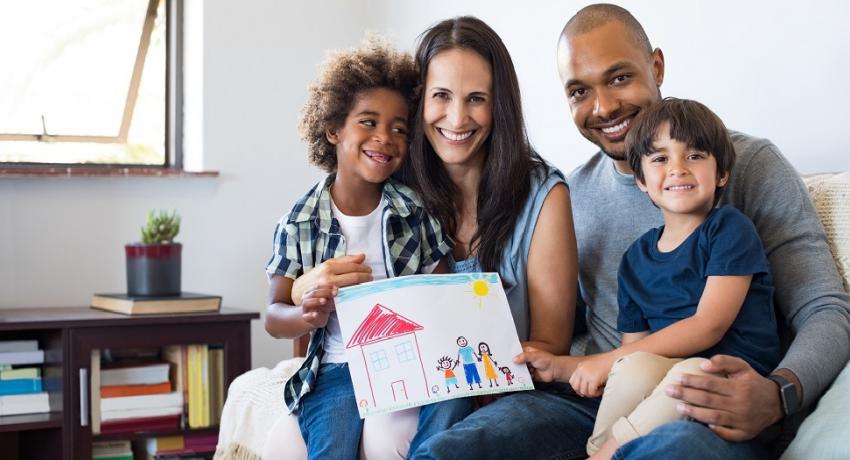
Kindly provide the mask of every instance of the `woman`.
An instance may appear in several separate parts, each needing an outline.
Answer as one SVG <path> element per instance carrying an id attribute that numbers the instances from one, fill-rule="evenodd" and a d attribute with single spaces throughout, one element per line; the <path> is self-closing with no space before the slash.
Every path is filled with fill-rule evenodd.
<path id="1" fill-rule="evenodd" d="M 422 34 L 415 54 L 422 84 L 421 97 L 415 114 L 407 161 L 401 178 L 418 192 L 430 214 L 440 219 L 447 234 L 451 235 L 455 246 L 449 262 L 452 272 L 498 271 L 503 283 L 521 343 L 557 354 L 567 354 L 571 340 L 577 282 L 576 246 L 568 191 L 561 172 L 545 163 L 531 148 L 525 132 L 518 82 L 512 61 L 503 42 L 489 26 L 477 18 L 466 16 L 440 22 Z M 450 426 L 467 413 L 468 397 L 420 407 L 418 417 L 415 409 L 366 420 L 363 436 L 363 449 L 366 453 L 393 450 L 403 457 L 410 437 L 410 456 L 415 455 L 420 446 L 430 439 L 451 436 L 457 427 L 471 428 L 465 419 L 445 433 L 431 429 L 417 431 L 417 424 L 429 427 Z M 370 280 L 369 271 L 355 255 L 328 261 L 295 281 L 293 299 L 300 299 L 302 293 L 332 285 L 339 287 Z M 521 403 L 513 404 L 513 392 L 476 411 L 469 419 L 494 425 L 504 422 L 504 410 L 523 410 Z"/>
<path id="2" fill-rule="evenodd" d="M 440 22 L 424 33 L 419 42 L 415 56 L 422 83 L 422 93 L 414 119 L 408 161 L 403 168 L 405 181 L 419 193 L 429 213 L 442 221 L 445 232 L 453 237 L 455 245 L 449 265 L 452 272 L 498 271 L 503 281 L 518 335 L 524 345 L 567 354 L 571 340 L 577 280 L 576 248 L 568 190 L 561 173 L 544 162 L 532 149 L 525 133 L 518 82 L 511 58 L 503 42 L 491 28 L 477 18 L 466 16 Z M 473 426 L 482 429 L 504 422 L 504 410 L 512 411 L 514 394 L 508 394 L 472 414 Z M 411 457 L 428 450 L 430 441 L 414 439 L 410 451 Z M 430 438 L 452 437 L 455 428 L 470 427 L 465 419 L 446 432 Z M 432 406 L 423 406 L 420 421 Z M 514 410 L 524 410 L 519 403 Z"/>

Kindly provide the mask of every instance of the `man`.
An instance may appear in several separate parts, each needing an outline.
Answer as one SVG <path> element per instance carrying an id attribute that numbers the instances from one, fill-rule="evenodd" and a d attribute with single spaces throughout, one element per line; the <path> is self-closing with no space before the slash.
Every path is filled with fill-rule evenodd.
<path id="1" fill-rule="evenodd" d="M 850 316 L 848 301 L 813 208 L 798 175 L 770 142 L 731 132 L 738 158 L 720 204 L 731 203 L 752 219 L 766 248 L 776 288 L 775 299 L 781 320 L 796 336 L 771 379 L 760 376 L 739 358 L 714 356 L 707 371 L 728 374 L 728 378 L 688 376 L 667 393 L 682 401 L 682 413 L 704 423 L 683 421 L 667 424 L 621 447 L 616 454 L 631 458 L 757 458 L 769 456 L 768 447 L 755 437 L 786 416 L 803 412 L 815 402 L 846 363 L 850 349 Z M 661 98 L 660 88 L 664 75 L 664 56 L 660 49 L 653 49 L 640 24 L 624 9 L 611 5 L 591 5 L 579 11 L 566 25 L 558 43 L 558 66 L 573 118 L 580 133 L 602 150 L 570 175 L 569 182 L 579 250 L 580 295 L 587 306 L 587 333 L 574 338 L 573 355 L 609 351 L 620 344 L 617 327 L 617 269 L 626 247 L 649 229 L 663 224 L 660 211 L 638 190 L 625 157 L 624 140 L 633 119 L 640 111 Z M 414 458 L 450 458 L 462 452 L 471 458 L 510 456 L 521 458 L 583 458 L 598 407 L 598 398 L 581 398 L 565 384 L 539 384 L 540 391 L 522 392 L 489 404 L 426 443 L 414 453 Z"/>
<path id="2" fill-rule="evenodd" d="M 726 451 L 728 456 L 749 456 L 767 452 L 755 437 L 787 415 L 799 413 L 817 400 L 848 360 L 850 327 L 848 301 L 812 205 L 797 174 L 771 142 L 731 132 L 738 157 L 721 204 L 730 203 L 749 216 L 759 232 L 771 264 L 778 313 L 796 336 L 783 360 L 769 378 L 761 377 L 745 361 L 727 356 L 715 356 L 706 371 L 728 374 L 729 378 L 689 376 L 667 390 L 669 395 L 683 401 L 680 412 L 708 425 L 715 436 L 700 423 L 676 422 L 621 448 L 620 453 L 671 456 L 676 448 L 699 458 L 700 448 L 713 455 Z M 579 251 L 580 293 L 587 306 L 588 333 L 574 340 L 573 355 L 607 351 L 620 345 L 617 324 L 617 268 L 625 248 L 648 229 L 662 225 L 661 214 L 636 186 L 623 144 L 631 122 L 640 111 L 661 98 L 660 88 L 664 75 L 664 56 L 659 48 L 653 50 L 640 24 L 624 9 L 611 5 L 591 5 L 578 12 L 565 26 L 558 44 L 558 68 L 573 118 L 581 134 L 602 150 L 569 177 Z"/>

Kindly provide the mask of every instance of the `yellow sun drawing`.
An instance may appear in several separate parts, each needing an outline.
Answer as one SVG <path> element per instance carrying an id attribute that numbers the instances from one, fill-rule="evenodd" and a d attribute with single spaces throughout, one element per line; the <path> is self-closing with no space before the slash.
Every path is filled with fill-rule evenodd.
<path id="1" fill-rule="evenodd" d="M 470 282 L 469 283 L 473 297 L 477 302 L 479 307 L 483 306 L 484 299 L 490 295 L 490 283 L 496 282 L 496 277 L 491 274 L 474 273 L 469 275 Z"/>

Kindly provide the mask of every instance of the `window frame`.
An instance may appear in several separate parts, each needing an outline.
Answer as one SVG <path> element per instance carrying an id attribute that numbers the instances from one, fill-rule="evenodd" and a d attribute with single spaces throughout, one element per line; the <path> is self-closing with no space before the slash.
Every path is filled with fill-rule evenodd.
<path id="1" fill-rule="evenodd" d="M 166 79 L 165 116 L 165 156 L 163 164 L 154 165 L 106 163 L 97 164 L 77 163 L 5 162 L 0 162 L 0 176 L 203 176 L 217 176 L 218 172 L 212 171 L 189 172 L 184 170 L 183 131 L 184 124 L 183 117 L 183 59 L 184 29 L 183 25 L 184 13 L 183 2 L 179 0 L 165 0 L 166 43 L 165 58 Z M 145 22 L 136 57 L 131 85 L 135 90 L 128 92 L 119 135 L 113 137 L 107 136 L 48 135 L 52 141 L 89 142 L 101 142 L 121 140 L 121 133 L 126 134 L 129 129 L 128 117 L 132 119 L 132 111 L 135 107 L 135 100 L 141 79 L 140 58 L 146 54 L 151 38 L 150 30 L 156 15 L 151 16 L 150 10 L 156 11 L 159 0 L 149 0 Z M 45 134 L 37 135 L 25 134 L 21 135 L 5 134 L 7 138 L 24 136 L 28 140 L 42 140 Z"/>

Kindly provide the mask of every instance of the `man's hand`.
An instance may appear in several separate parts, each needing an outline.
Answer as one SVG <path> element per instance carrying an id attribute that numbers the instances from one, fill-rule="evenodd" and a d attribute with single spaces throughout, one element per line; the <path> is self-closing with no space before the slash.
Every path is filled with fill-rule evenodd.
<path id="1" fill-rule="evenodd" d="M 682 375 L 680 383 L 669 385 L 665 390 L 667 395 L 682 401 L 677 407 L 680 413 L 707 424 L 719 436 L 728 441 L 743 441 L 751 439 L 760 434 L 764 429 L 780 420 L 783 416 L 777 384 L 760 375 L 744 360 L 726 355 L 717 355 L 702 365 L 704 371 L 729 376 L 725 378 L 718 376 L 701 376 L 688 374 Z"/>
<path id="2" fill-rule="evenodd" d="M 306 292 L 303 297 L 301 306 L 303 314 L 302 319 L 314 328 L 320 328 L 326 326 L 329 316 L 335 309 L 335 305 L 333 297 L 337 294 L 338 290 L 337 286 L 320 286 Z"/>
<path id="3" fill-rule="evenodd" d="M 561 381 L 571 372 L 571 369 L 565 369 L 561 364 L 568 364 L 563 361 L 569 356 L 557 356 L 551 353 L 529 346 L 525 346 L 523 352 L 513 358 L 514 364 L 527 364 L 533 380 L 544 382 Z"/>
<path id="4" fill-rule="evenodd" d="M 588 357 L 577 365 L 575 370 L 570 378 L 569 382 L 577 394 L 584 397 L 597 397 L 602 395 L 602 391 L 607 380 L 608 376 L 615 361 L 616 357 L 608 353 L 603 353 Z"/>
<path id="5" fill-rule="evenodd" d="M 296 305 L 301 303 L 307 290 L 322 286 L 329 286 L 344 287 L 367 282 L 372 280 L 371 268 L 364 264 L 366 254 L 356 254 L 337 257 L 323 262 L 298 278 L 295 282 L 292 289 L 292 299 Z"/>

